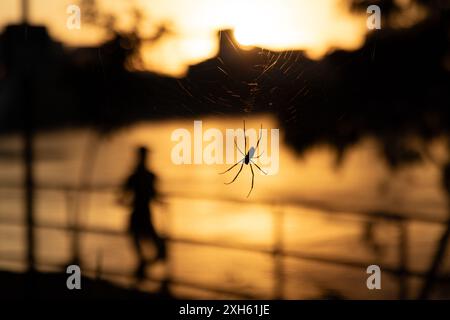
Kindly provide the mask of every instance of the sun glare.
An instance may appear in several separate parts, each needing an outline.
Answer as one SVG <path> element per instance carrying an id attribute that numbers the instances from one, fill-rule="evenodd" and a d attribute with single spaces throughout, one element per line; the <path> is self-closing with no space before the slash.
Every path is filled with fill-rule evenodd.
<path id="1" fill-rule="evenodd" d="M 184 76 L 190 66 L 213 57 L 217 52 L 219 40 L 218 31 L 225 29 L 233 29 L 235 38 L 242 48 L 260 47 L 274 51 L 291 50 L 304 50 L 306 54 L 313 58 L 319 58 L 333 48 L 355 49 L 362 44 L 366 33 L 365 14 L 351 13 L 341 0 L 194 0 L 190 1 L 178 0 L 162 0 L 150 2 L 143 0 L 138 0 L 138 7 L 149 22 L 139 27 L 141 35 L 147 35 L 167 23 L 170 28 L 170 33 L 162 37 L 157 43 L 143 44 L 140 53 L 144 69 L 179 77 Z M 105 40 L 106 32 L 85 24 L 76 33 L 61 27 L 67 18 L 65 8 L 70 0 L 40 0 L 48 5 L 33 7 L 31 22 L 47 25 L 51 35 L 67 44 L 76 46 L 95 45 Z M 114 6 L 110 6 L 109 1 L 101 0 L 99 10 L 117 16 L 117 24 L 123 28 L 131 25 L 128 15 L 133 15 L 133 11 L 127 10 L 130 6 L 128 0 L 114 0 Z M 5 4 L 0 1 L 0 23 L 2 16 L 1 9 L 14 0 L 6 0 Z M 53 14 L 48 14 L 49 9 Z"/>

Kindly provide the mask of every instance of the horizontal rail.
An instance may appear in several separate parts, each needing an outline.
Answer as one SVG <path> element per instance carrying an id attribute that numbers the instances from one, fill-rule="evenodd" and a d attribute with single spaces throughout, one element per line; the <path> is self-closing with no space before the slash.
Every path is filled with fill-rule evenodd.
<path id="1" fill-rule="evenodd" d="M 179 238 L 165 237 L 164 239 L 169 242 L 190 245 L 228 249 L 251 252 L 269 255 L 277 255 L 280 257 L 292 258 L 302 260 L 307 260 L 320 263 L 333 264 L 355 268 L 365 268 L 373 263 L 372 262 L 354 261 L 346 259 L 332 258 L 328 258 L 318 255 L 296 251 L 280 249 L 265 248 L 256 246 L 236 243 L 210 242 L 186 238 Z M 35 225 L 36 228 L 56 230 L 62 230 L 70 232 L 92 233 L 94 234 L 114 236 L 127 236 L 128 232 L 104 228 L 78 227 L 53 224 L 40 224 Z M 418 277 L 422 278 L 428 276 L 425 272 L 405 270 L 388 266 L 379 266 L 383 271 L 397 276 L 401 275 Z M 5 223 L 0 219 L 0 225 L 22 226 L 22 223 Z M 445 275 L 440 278 L 446 280 L 450 279 L 450 275 Z"/>
<path id="2" fill-rule="evenodd" d="M 168 192 L 161 195 L 164 198 L 178 198 L 187 199 L 210 200 L 244 204 L 252 203 L 273 206 L 296 206 L 309 209 L 320 210 L 325 214 L 330 214 L 353 215 L 362 216 L 368 219 L 383 219 L 389 221 L 413 221 L 425 223 L 440 224 L 449 224 L 448 219 L 441 219 L 430 216 L 425 213 L 407 214 L 381 208 L 369 210 L 338 208 L 319 200 L 296 197 L 296 199 L 285 199 L 281 201 L 274 199 L 259 199 L 255 202 L 237 198 L 220 196 L 221 197 L 212 197 L 204 195 L 193 195 Z M 100 192 L 111 193 L 120 191 L 119 186 L 104 185 L 88 186 L 82 186 L 78 187 L 69 185 L 37 184 L 35 188 L 37 190 L 64 192 Z M 23 187 L 15 184 L 1 184 L 0 189 L 8 189 L 23 190 Z"/>

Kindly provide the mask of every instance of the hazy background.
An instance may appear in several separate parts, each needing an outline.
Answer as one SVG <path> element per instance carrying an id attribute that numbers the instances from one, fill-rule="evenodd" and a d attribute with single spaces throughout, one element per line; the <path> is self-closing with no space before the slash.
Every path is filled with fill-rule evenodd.
<path id="1" fill-rule="evenodd" d="M 203 1 L 165 0 L 114 1 L 80 2 L 82 23 L 81 30 L 66 29 L 66 7 L 73 1 L 43 0 L 30 1 L 28 25 L 21 25 L 21 3 L 17 0 L 0 1 L 0 218 L 0 276 L 14 288 L 13 275 L 23 275 L 29 268 L 27 232 L 33 229 L 37 271 L 45 276 L 60 272 L 75 258 L 88 278 L 108 280 L 120 288 L 155 293 L 167 285 L 174 297 L 201 298 L 337 299 L 416 299 L 428 282 L 434 286 L 424 297 L 449 299 L 448 206 L 450 180 L 448 154 L 449 56 L 449 9 L 440 1 L 378 1 L 383 9 L 383 30 L 367 31 L 367 1 L 354 1 L 354 6 L 343 0 Z M 280 129 L 280 170 L 276 176 L 257 175 L 251 197 L 246 198 L 252 180 L 247 166 L 233 185 L 223 185 L 234 175 L 218 176 L 228 165 L 174 165 L 170 159 L 173 129 L 184 128 L 193 131 L 193 120 L 202 120 L 205 129 L 241 128 L 244 119 L 248 128 Z M 130 209 L 117 203 L 120 187 L 134 166 L 135 148 L 141 144 L 152 150 L 148 165 L 157 174 L 165 205 L 152 204 L 156 228 L 169 242 L 168 262 L 149 265 L 144 281 L 136 282 L 134 272 L 137 262 L 127 230 Z M 382 291 L 366 289 L 366 268 L 373 263 L 382 266 Z M 32 192 L 34 224 L 27 223 L 27 190 Z M 33 184 L 23 184 L 29 168 L 33 174 Z M 24 161 L 27 149 L 34 151 L 33 161 Z"/>

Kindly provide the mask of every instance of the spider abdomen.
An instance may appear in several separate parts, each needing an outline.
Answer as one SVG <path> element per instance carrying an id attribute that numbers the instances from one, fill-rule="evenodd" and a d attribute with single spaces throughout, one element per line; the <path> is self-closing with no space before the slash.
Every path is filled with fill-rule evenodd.
<path id="1" fill-rule="evenodd" d="M 253 147 L 251 147 L 245 157 L 244 162 L 246 165 L 249 164 L 250 161 L 253 157 L 255 152 L 255 148 Z"/>

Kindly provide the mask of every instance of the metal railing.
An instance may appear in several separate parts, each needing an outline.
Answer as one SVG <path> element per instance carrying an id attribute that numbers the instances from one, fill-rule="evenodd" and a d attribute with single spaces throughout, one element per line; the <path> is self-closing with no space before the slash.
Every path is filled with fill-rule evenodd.
<path id="1" fill-rule="evenodd" d="M 273 294 L 269 298 L 280 299 L 284 298 L 283 289 L 284 281 L 283 258 L 291 258 L 347 267 L 364 269 L 371 264 L 378 264 L 373 261 L 356 261 L 351 259 L 331 257 L 286 249 L 283 242 L 283 222 L 285 218 L 284 206 L 294 206 L 319 210 L 325 214 L 329 214 L 335 216 L 341 214 L 358 216 L 365 220 L 378 219 L 394 224 L 398 228 L 400 237 L 398 244 L 398 267 L 379 265 L 383 272 L 395 276 L 398 280 L 398 299 L 409 298 L 408 277 L 417 277 L 423 279 L 427 276 L 426 272 L 422 272 L 411 270 L 408 265 L 408 260 L 409 237 L 407 224 L 411 222 L 420 222 L 444 225 L 446 222 L 426 215 L 408 216 L 396 212 L 379 211 L 345 212 L 319 202 L 298 199 L 295 201 L 279 203 L 270 200 L 258 201 L 258 203 L 271 207 L 273 233 L 274 237 L 272 247 L 268 248 L 240 243 L 218 242 L 211 242 L 186 238 L 166 236 L 166 241 L 173 243 L 238 250 L 264 254 L 273 259 L 276 280 Z M 64 225 L 53 223 L 35 223 L 34 228 L 65 231 L 72 235 L 72 252 L 75 260 L 80 254 L 79 235 L 83 233 L 91 233 L 101 235 L 118 236 L 123 237 L 127 232 L 101 227 L 88 227 L 79 225 L 78 213 L 72 211 L 71 223 Z M 173 279 L 170 274 L 164 279 L 152 277 L 146 277 L 151 281 L 163 281 L 167 283 L 241 298 L 268 298 L 197 283 L 184 279 Z M 68 186 L 42 185 L 36 187 L 36 191 L 54 191 L 63 193 L 67 202 L 81 192 L 112 193 L 118 188 L 107 186 L 92 188 L 77 188 Z M 7 226 L 24 226 L 23 222 L 16 219 L 0 219 L 0 225 Z M 129 274 L 116 270 L 107 270 L 101 269 L 102 276 L 129 276 Z M 206 198 L 179 194 L 166 194 L 165 198 L 170 201 L 174 197 L 184 199 L 205 199 Z M 210 200 L 241 203 L 249 203 L 239 199 L 230 198 L 206 199 Z M 0 260 L 21 261 L 22 257 L 10 255 L 0 255 Z M 14 186 L 4 186 L 0 189 L 22 190 L 21 188 Z M 441 276 L 438 280 L 449 281 L 450 276 Z M 94 274 L 97 270 L 82 268 Z M 54 263 L 53 267 L 64 267 Z M 66 204 L 69 211 L 71 204 Z M 51 267 L 52 263 L 45 263 Z"/>

